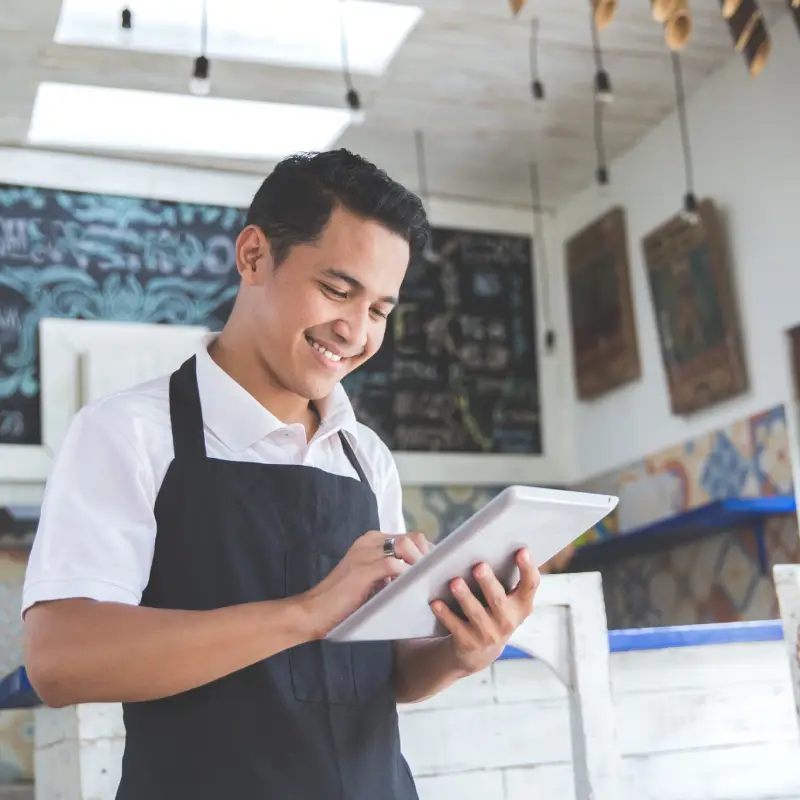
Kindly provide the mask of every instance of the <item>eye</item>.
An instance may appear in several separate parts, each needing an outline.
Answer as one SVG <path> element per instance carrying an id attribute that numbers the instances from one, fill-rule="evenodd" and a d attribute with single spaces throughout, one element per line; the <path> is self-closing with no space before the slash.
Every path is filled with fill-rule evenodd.
<path id="1" fill-rule="evenodd" d="M 371 313 L 376 316 L 385 320 L 388 318 L 389 312 L 385 312 L 378 308 L 371 309 Z"/>
<path id="2" fill-rule="evenodd" d="M 329 285 L 324 283 L 319 283 L 320 286 L 324 293 L 338 300 L 342 300 L 347 298 L 347 293 L 339 290 Z"/>

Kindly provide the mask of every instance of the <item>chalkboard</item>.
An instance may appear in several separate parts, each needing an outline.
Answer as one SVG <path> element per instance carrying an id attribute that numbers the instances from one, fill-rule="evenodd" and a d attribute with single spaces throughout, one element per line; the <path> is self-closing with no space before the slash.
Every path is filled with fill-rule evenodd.
<path id="1" fill-rule="evenodd" d="M 41 442 L 38 361 L 38 322 L 42 317 L 205 325 L 215 330 L 221 328 L 230 311 L 239 281 L 234 258 L 234 242 L 243 224 L 244 212 L 239 209 L 4 185 L 0 184 L 0 443 L 36 444 Z"/>
<path id="2" fill-rule="evenodd" d="M 540 454 L 542 449 L 530 237 L 438 228 L 433 231 L 432 253 L 413 262 L 401 289 L 399 306 L 391 315 L 383 347 L 370 361 L 343 381 L 351 396 L 358 418 L 376 431 L 393 450 L 408 451 L 477 452 Z"/>
<path id="3" fill-rule="evenodd" d="M 37 444 L 41 441 L 37 329 L 41 317 L 202 325 L 219 331 L 230 313 L 238 284 L 233 248 L 244 219 L 243 209 L 0 184 L 0 444 Z M 392 449 L 411 451 L 541 453 L 541 443 L 530 238 L 444 229 L 434 229 L 432 254 L 411 264 L 381 352 L 344 382 L 360 420 L 374 429 Z"/>

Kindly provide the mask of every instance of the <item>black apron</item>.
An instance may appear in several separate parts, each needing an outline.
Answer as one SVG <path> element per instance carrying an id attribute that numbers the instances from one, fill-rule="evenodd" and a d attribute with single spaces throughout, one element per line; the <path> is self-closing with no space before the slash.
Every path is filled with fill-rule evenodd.
<path id="1" fill-rule="evenodd" d="M 165 699 L 123 704 L 126 738 L 118 800 L 417 800 L 415 785 L 400 748 L 391 645 L 387 642 L 337 644 L 324 641 L 303 644 L 201 687 Z M 296 595 L 311 588 L 327 575 L 361 534 L 379 528 L 377 501 L 345 436 L 339 432 L 341 446 L 359 476 L 359 480 L 300 465 L 274 465 L 223 460 L 207 457 L 194 356 L 170 377 L 170 412 L 175 453 L 155 503 L 157 533 L 150 577 L 140 604 L 157 608 L 205 610 Z"/>

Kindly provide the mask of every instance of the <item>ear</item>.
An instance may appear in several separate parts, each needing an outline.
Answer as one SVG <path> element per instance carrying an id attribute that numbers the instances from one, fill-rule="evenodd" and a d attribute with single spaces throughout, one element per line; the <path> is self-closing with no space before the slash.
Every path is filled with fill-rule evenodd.
<path id="1" fill-rule="evenodd" d="M 268 241 L 261 230 L 256 225 L 250 225 L 243 230 L 237 238 L 235 255 L 237 269 L 243 281 L 251 286 L 261 282 L 266 271 L 272 268 L 272 257 Z"/>

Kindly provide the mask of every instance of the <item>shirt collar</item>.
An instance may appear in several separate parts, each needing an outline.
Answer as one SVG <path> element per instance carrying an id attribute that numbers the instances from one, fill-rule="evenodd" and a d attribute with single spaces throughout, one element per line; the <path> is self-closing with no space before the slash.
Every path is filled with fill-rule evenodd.
<path id="1" fill-rule="evenodd" d="M 206 334 L 196 352 L 196 370 L 199 396 L 205 425 L 231 450 L 241 452 L 272 433 L 287 426 L 264 407 L 212 359 L 207 350 L 217 334 Z M 322 420 L 320 435 L 326 436 L 343 430 L 356 442 L 358 427 L 354 411 L 344 388 L 338 383 L 330 395 L 317 401 L 316 405 Z"/>

